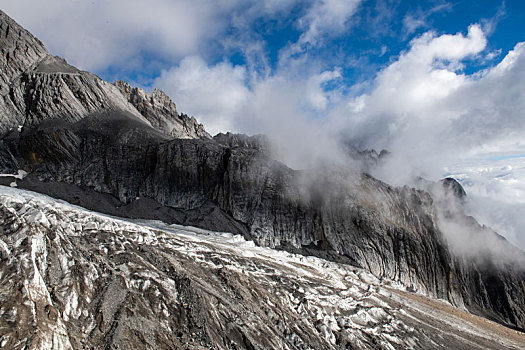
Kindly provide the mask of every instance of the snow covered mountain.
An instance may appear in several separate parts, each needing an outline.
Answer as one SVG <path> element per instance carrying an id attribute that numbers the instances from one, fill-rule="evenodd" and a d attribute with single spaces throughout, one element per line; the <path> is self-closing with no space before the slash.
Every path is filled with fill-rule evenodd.
<path id="1" fill-rule="evenodd" d="M 0 99 L 0 185 L 10 185 L 41 192 L 97 212 L 120 217 L 111 218 L 41 196 L 0 186 L 2 251 L 2 335 L 0 345 L 10 347 L 109 347 L 119 343 L 122 347 L 179 348 L 276 348 L 413 347 L 428 348 L 451 345 L 458 348 L 487 347 L 520 347 L 521 334 L 476 318 L 472 313 L 521 331 L 525 328 L 525 254 L 460 210 L 464 191 L 454 179 L 422 186 L 426 190 L 391 186 L 357 170 L 332 166 L 320 169 L 296 170 L 274 159 L 266 137 L 220 134 L 212 138 L 196 120 L 178 112 L 174 103 L 158 89 L 150 95 L 123 82 L 108 83 L 49 54 L 38 40 L 0 11 L 1 88 Z M 210 231 L 230 232 L 220 236 Z M 190 228 L 170 224 L 200 227 Z"/>
<path id="2" fill-rule="evenodd" d="M 100 214 L 36 193 L 17 189 L 3 188 L 0 197 L 1 304 L 0 347 L 8 349 L 138 348 L 167 349 L 335 349 L 348 348 L 371 349 L 419 349 L 442 348 L 467 349 L 519 349 L 525 347 L 525 335 L 455 308 L 447 303 L 406 292 L 400 284 L 386 280 L 381 281 L 365 270 L 347 265 L 255 246 L 241 236 L 152 221 L 125 220 Z"/>

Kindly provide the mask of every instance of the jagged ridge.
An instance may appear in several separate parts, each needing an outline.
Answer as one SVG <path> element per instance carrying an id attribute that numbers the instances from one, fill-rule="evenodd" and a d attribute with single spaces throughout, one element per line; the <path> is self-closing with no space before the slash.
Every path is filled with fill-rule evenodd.
<path id="1" fill-rule="evenodd" d="M 67 63 L 64 59 L 50 55 L 42 43 L 0 10 L 0 46 L 1 50 L 0 63 L 1 68 L 0 75 L 1 86 L 0 93 L 0 135 L 12 130 L 37 125 L 44 121 L 56 119 L 73 122 L 80 120 L 90 114 L 113 110 L 126 111 L 138 119 L 171 137 L 192 138 L 211 137 L 195 119 L 182 114 L 178 116 L 174 103 L 162 92 L 156 89 L 152 96 L 123 82 L 117 82 L 115 85 L 104 81 L 92 73 L 81 71 Z"/>
<path id="2" fill-rule="evenodd" d="M 127 99 L 141 114 L 147 118 L 155 129 L 163 131 L 168 135 L 175 138 L 212 138 L 205 130 L 202 124 L 199 124 L 194 117 L 189 117 L 184 114 L 178 114 L 176 106 L 164 92 L 155 88 L 150 96 L 144 90 L 134 87 L 123 81 L 117 80 L 115 84 Z"/>
<path id="3" fill-rule="evenodd" d="M 291 169 L 272 159 L 264 139 L 222 134 L 211 140 L 189 121 L 183 129 L 203 139 L 171 139 L 171 125 L 162 122 L 177 115 L 175 105 L 159 91 L 150 96 L 119 83 L 125 92 L 89 73 L 79 71 L 42 51 L 41 44 L 2 13 L 2 26 L 7 39 L 13 30 L 23 34 L 12 36 L 14 51 L 22 58 L 5 63 L 12 65 L 3 79 L 9 82 L 9 92 L 3 96 L 4 111 L 12 107 L 12 112 L 2 113 L 3 126 L 15 127 L 23 123 L 23 132 L 12 131 L 0 142 L 0 165 L 7 170 L 24 169 L 31 173 L 29 179 L 41 181 L 40 190 L 50 192 L 62 182 L 114 196 L 117 206 L 142 200 L 162 206 L 166 211 L 176 210 L 178 214 L 165 219 L 186 220 L 183 213 L 212 211 L 221 222 L 218 226 L 208 219 L 200 222 L 202 227 L 240 233 L 260 244 L 343 261 L 363 267 L 379 277 L 399 281 L 412 289 L 445 299 L 510 326 L 525 328 L 525 287 L 522 269 L 507 262 L 500 263 L 466 260 L 453 256 L 441 231 L 432 197 L 426 192 L 408 188 L 394 188 L 365 175 L 342 169 L 303 172 Z M 36 49 L 15 49 L 31 46 L 34 40 Z"/>

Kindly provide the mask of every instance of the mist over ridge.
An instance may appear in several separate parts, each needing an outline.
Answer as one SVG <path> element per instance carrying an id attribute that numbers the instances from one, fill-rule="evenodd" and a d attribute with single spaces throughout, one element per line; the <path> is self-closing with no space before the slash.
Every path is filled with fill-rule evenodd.
<path id="1" fill-rule="evenodd" d="M 1 238 L 2 259 L 27 264 L 27 281 L 6 276 L 8 283 L 23 283 L 37 292 L 26 293 L 44 314 L 44 322 L 55 322 L 61 335 L 75 322 L 81 330 L 95 323 L 100 331 L 82 335 L 89 344 L 132 330 L 140 312 L 134 306 L 159 302 L 181 292 L 181 307 L 161 309 L 173 336 L 165 344 L 234 342 L 254 344 L 253 329 L 236 324 L 232 339 L 222 335 L 224 321 L 207 323 L 202 315 L 208 304 L 217 316 L 224 300 L 260 300 L 245 289 L 230 288 L 232 283 L 242 283 L 243 266 L 257 263 L 252 246 L 283 251 L 306 260 L 310 255 L 325 262 L 364 270 L 380 282 L 404 291 L 402 299 L 415 295 L 435 299 L 519 331 L 525 330 L 525 252 L 519 248 L 520 232 L 510 230 L 510 242 L 485 224 L 501 215 L 491 216 L 490 198 L 498 198 L 504 209 L 522 205 L 520 179 L 521 145 L 524 47 L 520 42 L 500 58 L 489 45 L 495 22 L 481 20 L 454 34 L 444 34 L 406 20 L 407 48 L 392 56 L 371 80 L 353 86 L 344 66 L 323 62 L 317 51 L 352 27 L 365 6 L 359 0 L 344 4 L 336 0 L 308 2 L 289 24 L 300 33 L 295 40 L 288 40 L 266 67 L 259 59 L 209 61 L 203 54 L 189 51 L 152 79 L 160 88 L 150 89 L 120 80 L 110 83 L 51 54 L 37 38 L 0 10 L 0 80 L 5 81 L 0 100 L 0 199 L 4 221 Z M 178 249 L 161 250 L 148 229 L 161 230 L 174 224 L 174 235 L 186 225 L 196 232 L 251 242 L 238 266 L 227 263 L 238 256 L 208 254 L 206 258 L 181 263 L 171 259 Z M 81 302 L 89 308 L 86 313 L 59 311 L 57 319 L 51 305 L 69 311 L 66 301 L 87 293 L 75 291 L 76 276 L 68 277 L 77 261 L 61 253 L 65 243 L 81 235 L 93 244 L 81 270 L 94 281 L 100 273 L 104 281 L 86 289 L 104 298 L 114 287 L 130 307 L 123 322 L 117 321 L 121 316 L 102 306 L 104 318 L 92 320 L 99 311 L 91 296 Z M 296 329 L 280 333 L 275 339 L 299 344 L 311 334 L 332 344 L 334 348 L 350 343 L 356 327 L 345 313 L 341 318 L 323 317 L 323 322 L 306 326 L 313 334 Z M 102 219 L 91 225 L 70 226 L 97 216 L 88 210 L 139 222 L 140 229 Z M 268 312 L 250 308 L 254 323 L 270 317 L 269 323 L 280 329 L 280 310 L 273 303 Z M 239 27 L 250 18 L 256 22 L 286 12 L 287 7 L 278 8 L 274 10 L 237 19 Z M 67 219 L 49 203 L 60 199 L 79 206 L 78 210 L 60 207 L 76 214 Z M 192 273 L 195 263 L 209 265 L 206 284 Z M 197 286 L 202 303 L 185 299 L 186 286 Z M 129 284 L 137 270 L 146 274 L 159 270 L 160 274 Z M 33 314 L 10 311 L 9 319 L 18 321 Z M 148 298 L 133 299 L 134 288 L 141 288 Z M 288 282 L 271 276 L 273 282 L 288 288 Z M 293 289 L 284 291 L 284 298 L 299 295 Z M 138 255 L 141 260 L 138 270 L 130 269 Z M 467 68 L 475 62 L 485 68 L 472 71 Z M 39 192 L 36 196 L 7 186 Z M 95 242 L 107 239 L 99 252 Z M 179 287 L 163 291 L 165 283 Z M 30 343 L 36 333 L 27 328 Z M 63 280 L 68 289 L 55 289 Z M 208 284 L 220 292 L 209 294 Z M 510 210 L 506 214 L 514 216 L 521 211 Z M 134 237 L 133 229 L 146 232 Z M 372 340 L 385 339 L 374 333 Z M 144 317 L 158 317 L 148 311 Z M 352 286 L 344 285 L 342 295 Z M 37 203 L 25 204 L 32 197 Z"/>

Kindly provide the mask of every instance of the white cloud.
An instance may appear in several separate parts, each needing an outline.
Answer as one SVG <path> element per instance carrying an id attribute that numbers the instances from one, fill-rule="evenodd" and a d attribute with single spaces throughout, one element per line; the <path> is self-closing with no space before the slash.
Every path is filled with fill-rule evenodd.
<path id="1" fill-rule="evenodd" d="M 347 27 L 347 22 L 355 12 L 361 0 L 316 0 L 303 17 L 298 20 L 298 26 L 304 31 L 298 42 L 301 45 L 309 44 L 315 46 L 324 35 L 331 36 L 342 33 Z"/>
<path id="2" fill-rule="evenodd" d="M 494 154 L 488 154 L 480 157 L 465 159 L 448 167 L 449 175 L 459 180 L 464 187 L 468 195 L 467 203 L 469 212 L 480 222 L 494 229 L 502 234 L 513 243 L 523 248 L 525 247 L 525 190 L 525 154 L 520 153 L 519 149 L 511 154 L 503 153 L 498 155 Z"/>
<path id="3" fill-rule="evenodd" d="M 467 147 L 483 151 L 496 150 L 500 152 L 504 151 L 515 150 L 520 143 L 523 148 L 523 135 L 525 135 L 525 119 L 523 115 L 525 108 L 525 43 L 518 43 L 497 66 L 489 70 L 479 79 L 470 81 L 459 89 L 456 95 L 450 97 L 446 102 L 455 107 L 457 116 L 453 121 L 448 130 L 456 143 L 463 144 Z"/>
<path id="4" fill-rule="evenodd" d="M 403 22 L 403 29 L 407 36 L 408 35 L 413 33 L 418 29 L 426 26 L 426 22 L 424 18 L 420 16 L 416 16 L 412 14 L 409 14 L 404 17 Z"/>
<path id="5" fill-rule="evenodd" d="M 238 127 L 249 133 L 263 133 L 269 136 L 273 142 L 277 157 L 293 168 L 307 168 L 322 161 L 327 162 L 341 160 L 342 158 L 337 140 L 327 133 L 324 127 L 324 113 L 320 113 L 317 107 L 323 107 L 325 101 L 332 99 L 317 89 L 322 82 L 337 76 L 337 72 L 322 72 L 312 78 L 304 77 L 300 79 L 284 74 L 263 80 L 254 85 L 249 101 L 239 112 L 239 122 Z M 315 90 L 319 93 L 313 100 L 309 94 L 312 88 L 312 80 L 317 82 Z M 322 101 L 320 106 L 315 104 Z"/>
<path id="6" fill-rule="evenodd" d="M 209 67 L 200 56 L 190 56 L 183 59 L 180 64 L 168 70 L 162 72 L 161 76 L 153 84 L 166 91 L 176 102 L 179 110 L 197 116 L 200 122 L 204 123 L 207 130 L 213 134 L 223 131 L 236 129 L 235 125 L 238 112 L 247 101 L 250 93 L 246 85 L 247 73 L 245 68 L 241 66 L 233 66 L 226 61 Z"/>
<path id="7" fill-rule="evenodd" d="M 374 105 L 373 109 L 391 110 L 393 106 L 397 113 L 411 113 L 413 117 L 424 117 L 422 109 L 436 106 L 440 100 L 450 94 L 465 82 L 465 76 L 457 73 L 460 60 L 470 55 L 476 54 L 483 50 L 486 44 L 486 40 L 479 26 L 473 24 L 470 28 L 466 37 L 461 34 L 451 35 L 444 35 L 436 37 L 434 33 L 429 32 L 412 41 L 410 50 L 401 55 L 398 60 L 390 65 L 379 74 L 376 80 L 377 87 L 369 98 L 370 104 Z"/>
<path id="8" fill-rule="evenodd" d="M 477 105 L 469 95 L 458 101 L 457 95 L 480 90 L 475 88 L 476 80 L 462 73 L 460 69 L 462 59 L 479 53 L 486 47 L 486 40 L 479 26 L 471 25 L 466 36 L 462 34 L 436 36 L 435 33 L 429 32 L 412 41 L 410 49 L 400 55 L 398 59 L 379 73 L 375 81 L 375 87 L 372 92 L 349 100 L 346 108 L 343 106 L 334 112 L 334 121 L 344 128 L 345 123 L 349 139 L 358 140 L 362 146 L 380 149 L 386 148 L 420 162 L 428 161 L 431 166 L 427 171 L 435 173 L 440 164 L 435 163 L 435 156 L 442 153 L 436 151 L 440 147 L 448 150 L 447 142 L 451 142 L 450 135 L 442 134 L 449 131 L 452 122 L 460 118 L 470 109 Z M 406 167 L 406 176 L 410 176 L 415 167 Z M 422 163 L 417 166 L 426 170 L 427 165 Z"/>
<path id="9" fill-rule="evenodd" d="M 335 70 L 331 71 L 325 71 L 319 74 L 314 75 L 309 78 L 307 84 L 306 90 L 307 94 L 306 96 L 307 100 L 311 107 L 321 112 L 326 110 L 331 98 L 332 93 L 327 92 L 323 87 L 324 84 L 341 78 L 341 70 L 336 68 Z"/>
<path id="10" fill-rule="evenodd" d="M 481 22 L 483 29 L 484 33 L 488 36 L 492 35 L 496 29 L 496 28 L 500 21 L 504 18 L 507 13 L 506 12 L 506 7 L 505 0 L 502 0 L 500 5 L 497 10 L 493 15 L 491 18 L 486 18 L 481 20 Z"/>
<path id="11" fill-rule="evenodd" d="M 452 7 L 451 3 L 446 2 L 441 4 L 437 5 L 426 10 L 422 10 L 420 7 L 416 12 L 407 13 L 403 19 L 403 30 L 405 37 L 413 33 L 420 28 L 428 27 L 429 23 L 428 18 L 432 15 L 436 13 L 446 11 L 450 11 Z"/>
<path id="12" fill-rule="evenodd" d="M 187 55 L 207 55 L 221 45 L 227 29 L 235 26 L 234 21 L 244 20 L 250 23 L 263 16 L 273 16 L 286 11 L 299 0 L 274 1 L 226 0 L 220 2 L 211 0 L 160 0 L 138 1 L 116 0 L 109 1 L 101 0 L 48 0 L 44 1 L 22 0 L 0 0 L 2 9 L 43 41 L 52 53 L 66 58 L 74 65 L 86 70 L 100 71 L 112 66 L 136 70 L 157 60 L 163 63 L 174 64 Z"/>

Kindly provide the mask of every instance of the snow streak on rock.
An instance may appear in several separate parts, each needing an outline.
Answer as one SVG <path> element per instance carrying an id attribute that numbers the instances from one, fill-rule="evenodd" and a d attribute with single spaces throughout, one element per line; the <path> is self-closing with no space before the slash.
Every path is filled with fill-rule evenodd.
<path id="1" fill-rule="evenodd" d="M 118 347 L 125 348 L 301 349 L 380 348 L 389 349 L 450 347 L 457 348 L 519 348 L 525 345 L 525 339 L 522 335 L 485 320 L 481 323 L 478 319 L 441 302 L 406 293 L 387 281 L 380 281 L 367 272 L 350 266 L 258 247 L 238 236 L 151 221 L 133 222 L 102 215 L 32 192 L 0 187 L 0 347 L 14 349 L 53 349 Z"/>

